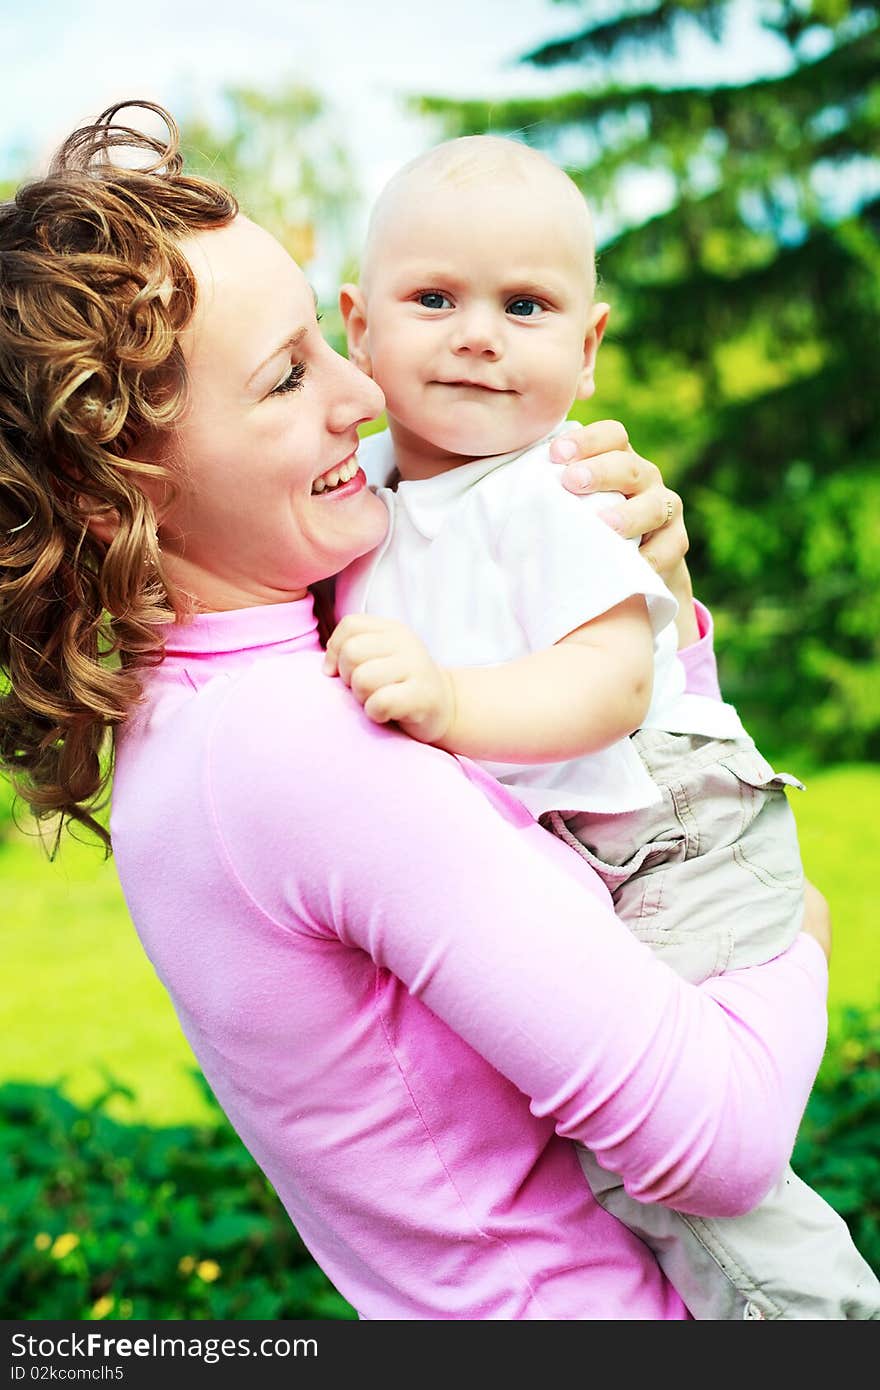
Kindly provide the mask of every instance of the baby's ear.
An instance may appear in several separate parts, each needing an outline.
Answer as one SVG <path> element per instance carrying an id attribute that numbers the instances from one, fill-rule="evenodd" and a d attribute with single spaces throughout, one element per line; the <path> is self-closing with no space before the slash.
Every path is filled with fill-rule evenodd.
<path id="1" fill-rule="evenodd" d="M 592 308 L 584 343 L 583 364 L 578 384 L 577 399 L 587 399 L 595 392 L 595 365 L 597 353 L 608 323 L 610 308 L 606 303 L 597 303 Z"/>
<path id="2" fill-rule="evenodd" d="M 361 289 L 356 285 L 349 283 L 342 286 L 339 293 L 339 305 L 346 331 L 349 358 L 359 369 L 372 377 L 372 366 L 368 346 L 368 336 L 365 298 Z"/>

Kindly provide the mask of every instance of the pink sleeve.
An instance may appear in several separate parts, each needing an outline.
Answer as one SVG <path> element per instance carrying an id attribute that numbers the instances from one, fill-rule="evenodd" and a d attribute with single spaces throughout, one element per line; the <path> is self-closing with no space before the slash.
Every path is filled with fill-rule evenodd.
<path id="1" fill-rule="evenodd" d="M 631 936 L 614 916 L 605 891 L 582 861 L 544 831 L 494 782 L 491 801 L 454 757 L 369 722 L 341 682 L 321 676 L 288 683 L 278 668 L 251 683 L 248 709 L 237 701 L 219 741 L 226 751 L 217 783 L 218 804 L 239 827 L 271 806 L 270 844 L 254 831 L 224 836 L 235 847 L 235 872 L 255 900 L 290 930 L 339 939 L 345 946 L 366 952 L 523 1092 L 536 1115 L 554 1115 L 558 1133 L 587 1143 L 603 1164 L 621 1174 L 631 1195 L 706 1215 L 730 1215 L 753 1208 L 787 1162 L 824 1044 L 826 969 L 821 948 L 807 937 L 774 962 L 696 987 L 682 981 Z M 245 726 L 250 731 L 238 767 L 229 735 Z M 290 872 L 284 837 L 296 844 L 296 873 Z"/>
<path id="2" fill-rule="evenodd" d="M 713 644 L 713 622 L 709 610 L 696 599 L 694 605 L 700 637 L 696 643 L 680 649 L 678 655 L 684 666 L 686 675 L 686 689 L 689 693 L 703 695 L 717 700 L 721 700 L 716 661 Z"/>

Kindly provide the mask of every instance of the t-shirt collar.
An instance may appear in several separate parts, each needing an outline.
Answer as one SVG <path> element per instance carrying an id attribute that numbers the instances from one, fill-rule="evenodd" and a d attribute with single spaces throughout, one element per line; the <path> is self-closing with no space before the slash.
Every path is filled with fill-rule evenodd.
<path id="1" fill-rule="evenodd" d="M 452 509 L 461 497 L 491 472 L 519 458 L 532 449 L 554 437 L 561 430 L 559 426 L 543 438 L 515 451 L 501 455 L 480 458 L 453 468 L 432 478 L 399 482 L 395 493 L 391 493 L 390 507 L 402 507 L 415 528 L 428 540 L 436 537 Z M 382 489 L 383 495 L 390 490 Z"/>
<path id="2" fill-rule="evenodd" d="M 198 614 L 181 623 L 170 626 L 165 635 L 165 652 L 170 655 L 230 652 L 272 645 L 309 636 L 316 628 L 313 601 L 311 594 L 300 600 L 225 611 Z"/>

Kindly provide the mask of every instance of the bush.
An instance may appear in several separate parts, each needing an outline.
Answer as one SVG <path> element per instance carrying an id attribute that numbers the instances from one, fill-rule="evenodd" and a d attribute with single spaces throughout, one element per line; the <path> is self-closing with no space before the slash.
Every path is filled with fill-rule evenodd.
<path id="1" fill-rule="evenodd" d="M 102 1112 L 110 1096 L 126 1092 L 114 1084 L 88 1108 L 77 1108 L 52 1088 L 12 1084 L 0 1090 L 0 1317 L 23 1319 L 342 1319 L 356 1316 L 312 1261 L 271 1188 L 227 1123 L 220 1116 L 215 1126 L 156 1129 L 118 1124 Z"/>
<path id="2" fill-rule="evenodd" d="M 159 1129 L 119 1124 L 105 1114 L 106 1101 L 126 1090 L 113 1084 L 90 1107 L 78 1108 L 50 1087 L 10 1084 L 0 1090 L 0 1317 L 22 1319 L 342 1319 L 356 1316 L 314 1264 L 269 1185 L 218 1110 L 216 1124 Z M 795 1168 L 843 1215 L 862 1254 L 880 1272 L 880 1055 L 877 1012 L 849 1012 L 833 1037 L 802 1126 L 794 1156 Z"/>
<path id="3" fill-rule="evenodd" d="M 846 1220 L 856 1245 L 876 1273 L 880 1274 L 880 1008 L 866 1011 L 846 1009 L 836 1025 L 795 1146 L 792 1164 L 800 1176 L 818 1191 Z"/>
<path id="4" fill-rule="evenodd" d="M 13 828 L 13 804 L 14 798 L 11 786 L 8 780 L 4 775 L 0 774 L 0 845 Z"/>

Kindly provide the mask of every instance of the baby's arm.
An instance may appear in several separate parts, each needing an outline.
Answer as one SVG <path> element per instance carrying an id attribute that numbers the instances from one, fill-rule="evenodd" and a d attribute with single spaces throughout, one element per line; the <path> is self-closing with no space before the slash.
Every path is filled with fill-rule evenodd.
<path id="1" fill-rule="evenodd" d="M 644 597 L 635 594 L 567 635 L 552 647 L 500 665 L 449 670 L 437 665 L 416 635 L 397 621 L 356 614 L 342 619 L 328 642 L 325 671 L 341 676 L 377 724 L 395 720 L 411 737 L 473 758 L 500 762 L 539 763 L 562 761 L 602 749 L 640 727 L 652 695 L 653 637 Z"/>

